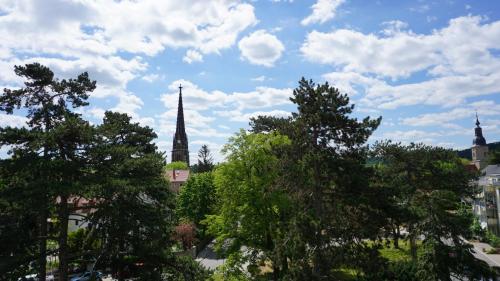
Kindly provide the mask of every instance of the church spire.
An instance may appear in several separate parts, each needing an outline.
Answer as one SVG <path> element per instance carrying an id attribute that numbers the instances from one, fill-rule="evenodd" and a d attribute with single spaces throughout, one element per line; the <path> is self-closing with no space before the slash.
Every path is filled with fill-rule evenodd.
<path id="1" fill-rule="evenodd" d="M 185 126 L 183 110 L 182 93 L 182 84 L 179 87 L 179 94 L 178 107 L 176 129 L 175 134 L 173 140 L 172 158 L 172 162 L 176 161 L 180 161 L 185 162 L 189 167 L 189 158 L 188 143 L 187 136 L 185 130 Z"/>
<path id="2" fill-rule="evenodd" d="M 486 141 L 482 133 L 482 127 L 481 129 L 480 124 L 477 113 L 476 111 L 476 123 L 475 134 L 475 138 L 473 141 L 473 145 L 485 146 L 486 145 Z"/>

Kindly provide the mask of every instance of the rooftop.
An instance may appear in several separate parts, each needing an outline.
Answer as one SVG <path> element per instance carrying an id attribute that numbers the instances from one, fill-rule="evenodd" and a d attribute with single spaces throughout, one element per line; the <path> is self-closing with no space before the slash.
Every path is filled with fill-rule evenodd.
<path id="1" fill-rule="evenodd" d="M 189 177 L 190 170 L 167 170 L 167 174 L 169 178 L 170 182 L 186 182 Z"/>

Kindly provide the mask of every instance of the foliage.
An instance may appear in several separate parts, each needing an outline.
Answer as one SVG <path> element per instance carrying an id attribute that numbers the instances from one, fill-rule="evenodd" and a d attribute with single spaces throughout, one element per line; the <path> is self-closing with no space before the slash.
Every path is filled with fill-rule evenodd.
<path id="1" fill-rule="evenodd" d="M 490 231 L 486 231 L 485 236 L 487 243 L 491 246 L 495 248 L 500 248 L 500 237 L 499 237 Z"/>
<path id="2" fill-rule="evenodd" d="M 386 259 L 390 262 L 398 262 L 409 261 L 413 258 L 411 256 L 410 245 L 410 241 L 406 240 L 401 241 L 398 248 L 391 244 L 391 240 L 385 240 L 383 246 L 379 250 L 382 257 Z M 421 254 L 421 241 L 417 241 L 417 256 Z"/>
<path id="3" fill-rule="evenodd" d="M 213 162 L 213 158 L 209 149 L 207 145 L 202 145 L 199 151 L 198 152 L 198 162 L 196 168 L 196 172 L 198 173 L 209 172 L 213 170 L 214 166 Z"/>
<path id="4" fill-rule="evenodd" d="M 218 267 L 209 280 L 212 281 L 243 281 L 258 280 L 258 277 L 250 278 L 242 267 L 242 257 L 240 253 L 234 253 L 227 259 L 224 264 Z"/>
<path id="5" fill-rule="evenodd" d="M 96 201 L 96 210 L 89 218 L 99 237 L 103 237 L 104 241 L 100 256 L 103 260 L 107 260 L 115 272 L 123 272 L 125 265 L 135 262 L 139 262 L 143 264 L 141 272 L 151 274 L 149 278 L 159 278 L 164 263 L 170 261 L 170 254 L 166 251 L 172 244 L 170 237 L 173 220 L 173 196 L 169 190 L 167 181 L 164 176 L 164 158 L 153 142 L 156 136 L 151 128 L 141 126 L 137 123 L 132 123 L 130 117 L 125 114 L 106 112 L 102 125 L 97 127 L 98 141 L 91 151 L 95 169 L 93 174 L 95 182 L 92 191 L 89 195 Z"/>
<path id="6" fill-rule="evenodd" d="M 195 233 L 196 229 L 193 223 L 184 222 L 174 228 L 174 239 L 179 242 L 180 242 L 184 250 L 187 250 L 192 248 L 195 241 Z"/>
<path id="7" fill-rule="evenodd" d="M 487 161 L 489 165 L 500 165 L 500 149 L 496 149 L 489 152 Z"/>
<path id="8" fill-rule="evenodd" d="M 204 239 L 206 226 L 200 223 L 208 215 L 214 214 L 216 207 L 216 193 L 213 176 L 212 172 L 206 172 L 204 173 L 192 174 L 181 189 L 177 198 L 176 212 L 178 217 L 186 219 L 194 223 L 196 228 L 200 230 L 199 234 L 199 238 Z"/>
<path id="9" fill-rule="evenodd" d="M 166 170 L 187 170 L 188 168 L 187 163 L 180 161 L 175 161 L 170 163 L 169 163 L 165 166 L 166 168 Z"/>
<path id="10" fill-rule="evenodd" d="M 10 162 L 14 165 L 31 162 L 31 165 L 19 165 L 20 169 L 10 176 L 8 187 L 14 189 L 20 188 L 19 181 L 10 179 L 23 175 L 32 174 L 31 182 L 24 181 L 24 187 L 29 186 L 30 197 L 37 202 L 34 206 L 38 221 L 37 226 L 39 238 L 31 240 L 38 243 L 38 252 L 32 254 L 38 257 L 39 278 L 45 279 L 46 273 L 47 237 L 49 237 L 47 220 L 51 215 L 51 211 L 57 211 L 58 220 L 59 266 L 59 273 L 62 279 L 66 279 L 67 269 L 67 257 L 66 244 L 68 211 L 66 202 L 68 197 L 74 193 L 85 168 L 84 159 L 80 149 L 88 142 L 89 125 L 70 109 L 87 105 L 88 94 L 96 88 L 96 82 L 90 80 L 87 73 L 82 73 L 75 79 L 61 80 L 54 78 L 54 73 L 48 68 L 37 63 L 33 63 L 22 66 L 15 66 L 14 70 L 17 75 L 25 79 L 24 87 L 17 89 L 5 89 L 0 96 L 0 110 L 10 114 L 19 109 L 27 113 L 27 128 L 13 128 L 9 127 L 0 129 L 0 145 L 6 145 L 11 147 L 11 158 L 4 163 Z M 18 260 L 30 261 L 30 257 L 22 257 Z M 55 198 L 60 198 L 60 204 L 56 204 Z"/>
<path id="11" fill-rule="evenodd" d="M 376 166 L 376 173 L 371 183 L 388 193 L 386 197 L 393 199 L 386 201 L 384 208 L 391 228 L 398 228 L 403 226 L 408 230 L 413 262 L 418 264 L 419 272 L 418 276 L 422 280 L 448 280 L 452 275 L 458 278 L 475 278 L 483 274 L 489 274 L 483 263 L 475 260 L 472 254 L 470 245 L 465 243 L 462 238 L 470 236 L 469 227 L 472 223 L 473 217 L 468 209 L 464 207 L 461 198 L 470 198 L 474 189 L 469 185 L 476 175 L 468 171 L 453 151 L 441 148 L 418 144 L 401 145 L 388 142 L 374 144 L 373 151 L 374 155 L 383 160 L 383 165 Z M 416 237 L 425 237 L 422 243 L 424 251 L 422 255 L 417 258 L 416 251 Z"/>
<path id="12" fill-rule="evenodd" d="M 206 269 L 196 261 L 190 257 L 186 256 L 180 256 L 175 259 L 173 264 L 165 267 L 162 276 L 162 280 L 167 281 L 202 281 L 209 280 L 211 273 L 210 271 Z"/>
<path id="13" fill-rule="evenodd" d="M 485 240 L 487 236 L 487 231 L 484 230 L 481 226 L 478 218 L 474 216 L 472 223 L 469 228 L 470 232 L 470 237 L 465 237 L 468 238 L 477 239 L 481 241 Z"/>
<path id="14" fill-rule="evenodd" d="M 378 210 L 373 207 L 379 200 L 367 180 L 370 176 L 370 168 L 365 166 L 367 152 L 365 144 L 368 138 L 380 123 L 380 118 L 374 120 L 367 117 L 361 120 L 350 116 L 354 108 L 349 102 L 349 97 L 327 83 L 321 85 L 302 79 L 293 93 L 291 101 L 297 105 L 297 111 L 289 118 L 259 117 L 251 120 L 251 127 L 253 132 L 278 132 L 289 137 L 291 146 L 276 153 L 280 160 L 277 166 L 279 177 L 276 181 L 276 186 L 281 186 L 292 201 L 294 209 L 291 217 L 287 218 L 288 232 L 286 239 L 286 252 L 282 259 L 290 261 L 283 269 L 291 280 L 316 280 L 332 278 L 330 270 L 349 266 L 368 269 L 369 265 L 380 265 L 376 253 L 361 243 L 362 239 L 375 238 L 382 224 Z"/>
<path id="15" fill-rule="evenodd" d="M 283 191 L 273 186 L 277 177 L 276 168 L 278 164 L 278 158 L 271 152 L 276 148 L 289 145 L 289 139 L 276 133 L 266 134 L 249 134 L 242 130 L 239 134 L 231 138 L 228 144 L 224 147 L 223 151 L 227 156 L 228 161 L 217 168 L 215 172 L 216 194 L 220 201 L 219 209 L 217 214 L 208 216 L 206 222 L 209 228 L 209 232 L 215 236 L 219 247 L 227 243 L 227 252 L 232 260 L 249 263 L 249 267 L 255 267 L 262 262 L 268 260 L 272 261 L 274 273 L 283 262 L 278 245 L 286 238 L 286 230 L 282 228 L 283 219 L 290 207 L 290 203 Z M 240 246 L 246 246 L 249 253 L 240 259 L 234 258 L 240 256 Z"/>
<path id="16" fill-rule="evenodd" d="M 30 185 L 34 180 L 30 174 L 26 173 L 14 172 L 18 168 L 19 162 L 4 159 L 0 161 L 0 265 L 0 274 L 9 280 L 17 280 L 18 276 L 26 275 L 30 269 L 29 265 L 30 261 L 34 260 L 38 249 L 35 242 L 38 236 L 37 230 L 36 209 L 32 208 L 36 201 L 33 198 L 33 193 Z"/>

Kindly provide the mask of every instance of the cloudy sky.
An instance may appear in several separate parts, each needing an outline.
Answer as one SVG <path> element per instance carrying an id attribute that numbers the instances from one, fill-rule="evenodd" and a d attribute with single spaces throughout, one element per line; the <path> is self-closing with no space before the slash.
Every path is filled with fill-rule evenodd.
<path id="1" fill-rule="evenodd" d="M 0 0 L 0 87 L 19 87 L 22 82 L 13 74 L 13 66 L 37 61 L 50 67 L 58 77 L 73 77 L 86 70 L 99 86 L 91 96 L 91 105 L 81 111 L 84 117 L 97 125 L 107 109 L 128 113 L 138 122 L 153 127 L 159 136 L 158 145 L 162 150 L 170 151 L 176 116 L 178 85 L 183 85 L 185 115 L 192 161 L 196 159 L 196 152 L 202 144 L 208 144 L 220 162 L 219 148 L 240 128 L 248 128 L 248 118 L 261 114 L 284 116 L 294 109 L 288 98 L 302 75 L 320 83 L 327 81 L 349 94 L 356 107 L 355 116 L 383 116 L 383 123 L 370 141 L 388 138 L 404 142 L 417 141 L 454 148 L 470 147 L 473 138 L 474 110 L 478 110 L 487 141 L 500 141 L 500 1 L 445 0 L 441 1 L 359 0 L 257 0 L 252 1 L 162 0 L 126 1 L 98 0 Z M 25 121 L 20 112 L 13 116 L 0 114 L 0 126 L 22 126 Z"/>

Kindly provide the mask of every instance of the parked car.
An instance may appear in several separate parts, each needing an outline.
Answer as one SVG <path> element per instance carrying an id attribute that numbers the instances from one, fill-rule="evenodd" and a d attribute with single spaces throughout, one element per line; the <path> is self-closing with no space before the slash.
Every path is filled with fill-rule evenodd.
<path id="1" fill-rule="evenodd" d="M 29 274 L 31 275 L 27 275 L 18 279 L 18 281 L 39 281 L 37 274 Z M 55 280 L 55 276 L 52 274 L 47 274 L 46 279 L 46 281 L 53 281 Z"/>
<path id="2" fill-rule="evenodd" d="M 31 275 L 27 275 L 18 279 L 18 281 L 37 281 L 38 279 L 37 274 L 29 274 Z"/>
<path id="3" fill-rule="evenodd" d="M 103 274 L 101 272 L 97 271 L 92 272 L 94 273 L 88 271 L 81 274 L 70 279 L 70 281 L 89 281 L 93 279 L 91 279 L 92 273 L 95 277 L 95 280 L 100 281 L 102 281 Z"/>

